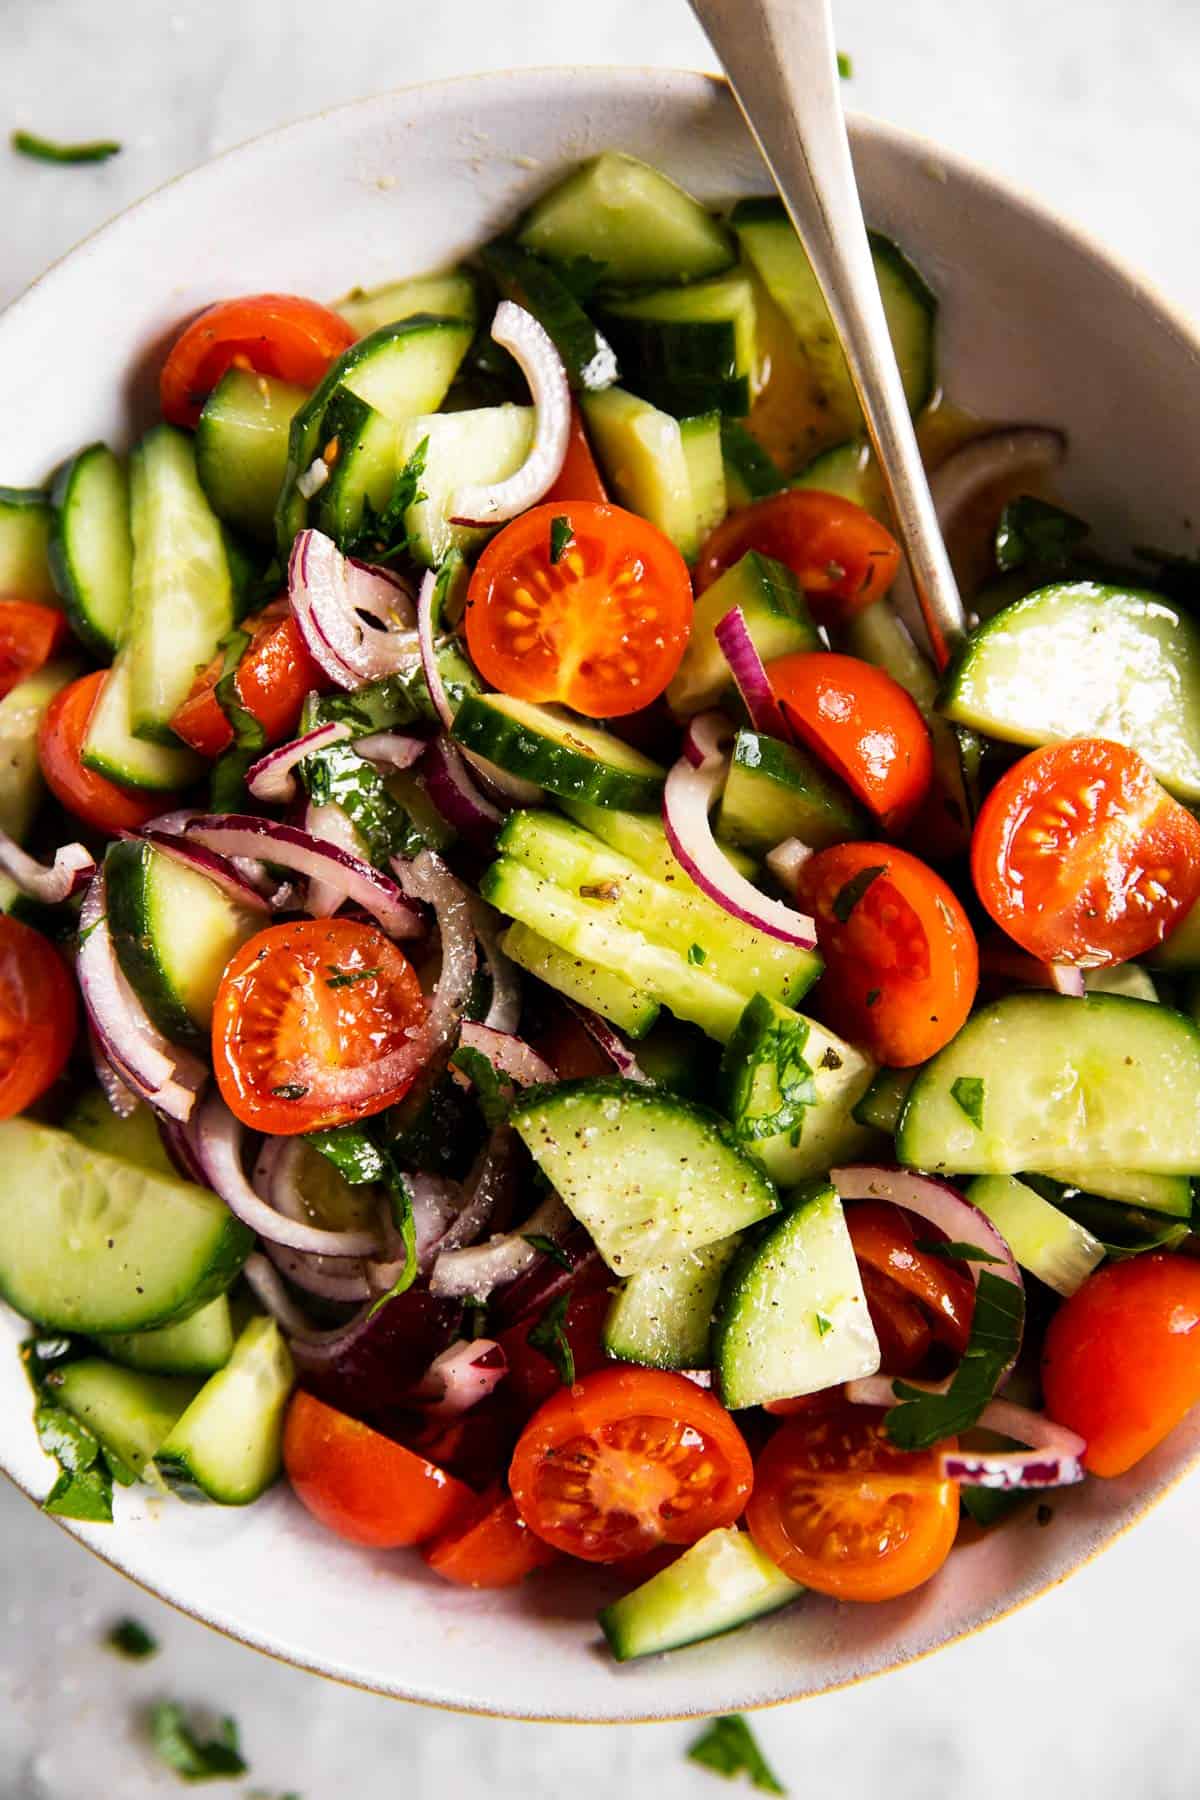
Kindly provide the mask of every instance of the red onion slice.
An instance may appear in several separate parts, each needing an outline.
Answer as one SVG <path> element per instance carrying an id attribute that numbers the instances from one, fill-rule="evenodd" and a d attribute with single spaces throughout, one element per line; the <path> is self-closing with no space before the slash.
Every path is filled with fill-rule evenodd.
<path id="1" fill-rule="evenodd" d="M 141 839 L 182 866 L 209 879 L 239 905 L 251 911 L 268 913 L 272 910 L 269 898 L 257 887 L 228 859 L 186 837 L 146 828 L 139 835 Z"/>
<path id="2" fill-rule="evenodd" d="M 93 1026 L 89 1023 L 87 1033 L 92 1064 L 98 1082 L 111 1111 L 119 1118 L 128 1118 L 134 1113 L 140 1103 L 138 1095 L 125 1083 L 106 1054 Z"/>
<path id="3" fill-rule="evenodd" d="M 470 897 L 471 916 L 477 939 L 483 950 L 491 985 L 491 996 L 487 1013 L 482 1023 L 493 1030 L 510 1035 L 515 1032 L 520 1019 L 522 999 L 521 977 L 516 966 L 502 949 L 500 941 L 505 923 L 492 907 L 473 893 Z"/>
<path id="4" fill-rule="evenodd" d="M 26 852 L 6 832 L 0 831 L 0 869 L 25 896 L 49 906 L 61 904 L 89 883 L 95 871 L 95 859 L 82 844 L 72 843 L 56 849 L 53 865 L 48 867 Z"/>
<path id="5" fill-rule="evenodd" d="M 476 845 L 491 849 L 503 815 L 483 794 L 472 778 L 462 753 L 445 735 L 440 735 L 428 746 L 423 770 L 425 785 L 430 798 L 448 824 L 460 835 Z"/>
<path id="6" fill-rule="evenodd" d="M 437 660 L 434 626 L 434 609 L 437 597 L 438 576 L 436 571 L 430 570 L 424 574 L 418 594 L 416 617 L 418 641 L 422 670 L 432 705 L 443 727 L 448 731 L 453 727 L 455 710 L 450 701 Z"/>
<path id="7" fill-rule="evenodd" d="M 410 768 L 420 759 L 426 749 L 426 740 L 393 732 L 377 732 L 354 739 L 353 747 L 357 754 L 370 761 L 400 771 Z"/>
<path id="8" fill-rule="evenodd" d="M 268 1314 L 273 1317 L 288 1337 L 317 1342 L 333 1333 L 320 1331 L 313 1327 L 288 1293 L 276 1270 L 261 1252 L 253 1252 L 243 1266 L 242 1273 L 255 1296 Z"/>
<path id="9" fill-rule="evenodd" d="M 369 682 L 413 668 L 420 657 L 414 630 L 411 592 L 395 575 L 344 557 L 330 538 L 312 529 L 300 532 L 293 543 L 288 570 L 289 602 L 305 647 L 332 682 L 349 692 Z"/>
<path id="10" fill-rule="evenodd" d="M 335 802 L 317 803 L 309 801 L 305 811 L 303 829 L 317 842 L 355 857 L 359 857 L 360 843 L 352 822 L 342 807 Z M 328 917 L 336 913 L 347 897 L 341 883 L 310 877 L 305 886 L 306 911 L 314 918 Z"/>
<path id="11" fill-rule="evenodd" d="M 499 304 L 491 328 L 492 339 L 512 354 L 526 376 L 536 413 L 535 438 L 524 464 L 510 477 L 492 484 L 465 483 L 451 494 L 447 509 L 453 523 L 488 527 L 508 521 L 541 501 L 557 480 L 565 460 L 570 431 L 571 409 L 569 384 L 561 357 L 544 327 L 527 310 L 506 299 Z"/>
<path id="12" fill-rule="evenodd" d="M 540 1254 L 526 1239 L 531 1235 L 548 1237 L 552 1240 L 564 1234 L 574 1221 L 561 1198 L 552 1193 L 529 1217 L 520 1230 L 493 1237 L 489 1242 L 468 1248 L 444 1250 L 436 1259 L 430 1279 L 430 1293 L 447 1297 L 470 1297 L 486 1300 L 495 1288 L 513 1280 L 530 1266 Z"/>
<path id="13" fill-rule="evenodd" d="M 502 1347 L 495 1340 L 480 1338 L 473 1341 L 460 1341 L 438 1355 L 413 1393 L 413 1399 L 433 1418 L 458 1418 L 488 1396 L 508 1374 L 508 1360 Z"/>
<path id="14" fill-rule="evenodd" d="M 343 721 L 332 721 L 316 727 L 295 740 L 271 749 L 250 767 L 246 779 L 248 789 L 255 799 L 271 804 L 286 804 L 296 799 L 298 790 L 294 774 L 295 767 L 308 755 L 347 739 L 351 734 L 351 727 Z"/>
<path id="15" fill-rule="evenodd" d="M 790 743 L 794 742 L 793 734 L 773 692 L 762 660 L 740 607 L 735 607 L 716 624 L 714 634 L 747 710 L 754 729 Z"/>
<path id="16" fill-rule="evenodd" d="M 484 1055 L 497 1073 L 518 1085 L 525 1086 L 554 1082 L 558 1079 L 549 1064 L 521 1038 L 474 1021 L 465 1021 L 461 1027 L 460 1042 Z"/>
<path id="17" fill-rule="evenodd" d="M 192 1182 L 201 1187 L 208 1187 L 208 1181 L 193 1144 L 188 1126 L 175 1119 L 161 1113 L 157 1117 L 158 1131 L 164 1150 L 181 1179 Z"/>
<path id="18" fill-rule="evenodd" d="M 484 1230 L 496 1223 L 507 1225 L 511 1217 L 512 1183 L 515 1165 L 513 1132 L 502 1126 L 494 1130 L 474 1166 L 464 1188 L 463 1202 L 454 1219 L 448 1224 L 438 1248 L 439 1255 L 474 1244 Z"/>
<path id="19" fill-rule="evenodd" d="M 619 1075 L 626 1079 L 652 1085 L 650 1077 L 641 1069 L 634 1052 L 621 1035 L 611 1024 L 589 1008 L 571 1000 L 564 1000 L 566 1007 L 572 1013 L 613 1065 Z"/>
<path id="20" fill-rule="evenodd" d="M 802 949 L 816 946 L 815 924 L 810 917 L 764 895 L 731 865 L 712 835 L 708 814 L 724 779 L 726 764 L 721 745 L 730 728 L 721 715 L 708 712 L 691 721 L 685 742 L 685 754 L 668 773 L 663 798 L 663 821 L 672 852 L 696 885 L 715 903 L 753 929 Z"/>
<path id="21" fill-rule="evenodd" d="M 389 935 L 405 939 L 423 934 L 424 926 L 416 911 L 405 901 L 395 882 L 358 857 L 320 840 L 309 833 L 283 823 L 247 815 L 201 815 L 186 827 L 186 836 L 225 856 L 258 858 L 340 889 L 343 899 L 355 901 L 371 914 Z"/>
<path id="22" fill-rule="evenodd" d="M 945 1181 L 899 1169 L 879 1166 L 857 1165 L 830 1170 L 830 1178 L 843 1200 L 878 1199 L 893 1203 L 923 1218 L 952 1241 L 973 1244 L 998 1260 L 985 1266 L 994 1274 L 1023 1290 L 1023 1279 L 1008 1244 L 989 1218 Z M 982 1265 L 970 1261 L 966 1266 L 977 1288 Z"/>
<path id="23" fill-rule="evenodd" d="M 784 890 L 795 895 L 798 891 L 800 872 L 813 853 L 813 849 L 796 838 L 787 838 L 768 852 L 765 860 L 767 869 Z"/>
<path id="24" fill-rule="evenodd" d="M 1029 1447 L 1025 1450 L 979 1452 L 961 1449 L 939 1453 L 942 1478 L 1004 1491 L 1053 1487 L 1078 1483 L 1086 1477 L 1081 1459 L 1087 1448 L 1086 1440 L 1041 1414 L 1007 1400 L 993 1399 L 986 1405 L 975 1424 Z M 846 1383 L 844 1393 L 851 1403 L 891 1408 L 898 1403 L 891 1377 L 877 1376 Z M 905 1382 L 923 1392 L 945 1392 L 948 1383 Z"/>
<path id="25" fill-rule="evenodd" d="M 335 1259 L 325 1256 L 311 1256 L 264 1240 L 263 1249 L 273 1264 L 294 1286 L 321 1299 L 340 1304 L 360 1305 L 373 1297 L 374 1291 L 362 1260 L 353 1258 Z"/>
<path id="26" fill-rule="evenodd" d="M 1051 989 L 1060 995 L 1081 999 L 1085 997 L 1086 988 L 1083 970 L 1077 966 L 1049 962 L 1046 966 Z"/>

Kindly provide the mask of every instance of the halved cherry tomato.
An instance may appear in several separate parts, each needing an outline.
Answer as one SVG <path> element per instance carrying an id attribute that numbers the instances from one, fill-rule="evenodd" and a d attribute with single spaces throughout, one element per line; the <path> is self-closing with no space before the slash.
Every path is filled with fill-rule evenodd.
<path id="1" fill-rule="evenodd" d="M 164 416 L 169 422 L 194 429 L 207 396 L 233 363 L 305 387 L 316 387 L 333 361 L 355 341 L 358 333 L 337 314 L 320 303 L 296 295 L 262 294 L 218 302 L 201 312 L 186 326 L 172 346 L 160 375 L 160 400 Z"/>
<path id="2" fill-rule="evenodd" d="M 43 666 L 66 639 L 68 631 L 65 615 L 56 608 L 17 599 L 0 599 L 0 698 Z"/>
<path id="3" fill-rule="evenodd" d="M 501 1588 L 515 1585 L 536 1569 L 556 1562 L 559 1553 L 527 1527 L 507 1490 L 498 1486 L 481 1496 L 472 1510 L 422 1550 L 423 1559 L 431 1569 L 453 1583 L 474 1588 Z"/>
<path id="4" fill-rule="evenodd" d="M 471 1512 L 476 1498 L 468 1487 L 433 1464 L 305 1392 L 297 1392 L 289 1405 L 283 1437 L 284 1465 L 294 1491 L 311 1514 L 340 1537 L 359 1544 L 385 1548 L 422 1544 Z"/>
<path id="5" fill-rule="evenodd" d="M 892 1446 L 883 1429 L 883 1415 L 873 1409 L 847 1405 L 817 1408 L 797 1414 L 771 1438 L 758 1460 L 746 1517 L 755 1544 L 793 1579 L 821 1593 L 856 1601 L 884 1601 L 912 1591 L 938 1572 L 953 1545 L 959 1517 L 958 1484 L 941 1477 L 936 1451 L 904 1452 Z M 949 1438 L 940 1448 L 955 1447 Z"/>
<path id="6" fill-rule="evenodd" d="M 506 1355 L 509 1372 L 506 1384 L 513 1398 L 531 1414 L 561 1389 L 561 1377 L 553 1362 L 540 1350 L 529 1344 L 529 1334 L 537 1325 L 536 1316 L 507 1328 L 499 1334 L 498 1340 Z M 605 1366 L 608 1361 L 602 1338 L 603 1326 L 611 1305 L 611 1294 L 606 1286 L 572 1294 L 563 1317 L 563 1331 L 573 1357 L 576 1380 L 580 1380 Z"/>
<path id="7" fill-rule="evenodd" d="M 592 1035 L 574 1014 L 562 1005 L 555 1005 L 549 1020 L 533 1040 L 534 1046 L 562 1080 L 611 1075 L 613 1066 Z"/>
<path id="8" fill-rule="evenodd" d="M 834 1028 L 890 1067 L 912 1066 L 935 1054 L 959 1029 L 968 1015 L 978 984 L 978 953 L 975 938 L 961 904 L 945 882 L 911 854 L 887 844 L 854 843 L 834 846 L 811 857 L 799 873 L 799 899 L 815 918 L 819 947 L 827 967 L 818 988 L 824 1013 Z"/>
<path id="9" fill-rule="evenodd" d="M 912 699 L 889 674 L 857 658 L 827 652 L 796 653 L 769 663 L 766 673 L 783 713 L 799 738 L 833 769 L 887 830 L 900 831 L 910 821 L 929 791 L 933 775 L 933 757 L 929 731 Z"/>
<path id="10" fill-rule="evenodd" d="M 574 501 L 542 504 L 511 522 L 492 540 L 479 559 L 469 585 L 465 619 L 470 656 L 485 679 L 509 695 L 534 702 L 560 701 L 589 717 L 617 717 L 641 710 L 664 691 L 675 673 L 686 646 L 693 610 L 691 583 L 682 557 L 668 538 L 650 523 L 618 507 Z M 550 532 L 559 519 L 566 519 L 572 536 L 553 561 Z"/>
<path id="11" fill-rule="evenodd" d="M 889 1278 L 929 1309 L 935 1335 L 960 1357 L 966 1351 L 975 1305 L 974 1282 L 935 1254 L 918 1248 L 911 1218 L 903 1210 L 878 1201 L 862 1201 L 846 1205 L 844 1216 L 857 1260 Z"/>
<path id="12" fill-rule="evenodd" d="M 1160 1253 L 1108 1264 L 1092 1275 L 1054 1314 L 1045 1337 L 1042 1365 L 1044 1400 L 1050 1416 L 1088 1440 L 1083 1464 L 1097 1476 L 1119 1476 L 1155 1448 L 1200 1400 L 1200 1261 L 1181 1255 Z"/>
<path id="13" fill-rule="evenodd" d="M 1105 739 L 1077 739 L 1033 751 L 1000 778 L 981 808 L 972 840 L 972 875 L 980 898 L 990 915 L 1020 946 L 1042 961 L 1104 966 L 1136 957 L 1160 942 L 1200 896 L 1200 823 L 1162 788 L 1138 753 Z"/>
<path id="14" fill-rule="evenodd" d="M 751 549 L 789 566 L 814 607 L 832 620 L 848 617 L 887 594 L 899 567 L 899 547 L 891 534 L 860 506 L 839 496 L 816 490 L 792 489 L 733 511 L 706 541 L 696 567 L 696 590 L 700 593 Z"/>
<path id="15" fill-rule="evenodd" d="M 262 725 L 268 746 L 281 742 L 295 731 L 306 695 L 313 690 L 324 692 L 330 685 L 324 673 L 308 654 L 292 616 L 246 621 L 244 628 L 252 637 L 238 664 L 233 684 L 241 703 Z M 218 757 L 233 740 L 232 727 L 214 692 L 224 664 L 224 657 L 219 655 L 197 676 L 190 693 L 171 720 L 172 729 L 187 745 L 209 759 Z"/>
<path id="16" fill-rule="evenodd" d="M 61 1073 L 69 1057 L 75 1039 L 78 1013 L 75 985 L 54 946 L 36 930 L 8 916 L 0 914 L 0 1120 L 15 1117 L 47 1091 Z"/>
<path id="17" fill-rule="evenodd" d="M 869 1315 L 879 1343 L 881 1358 L 881 1372 L 890 1375 L 911 1375 L 921 1366 L 930 1350 L 933 1336 L 926 1313 L 890 1276 L 866 1263 L 860 1270 Z"/>
<path id="18" fill-rule="evenodd" d="M 742 1512 L 752 1481 L 751 1457 L 733 1419 L 712 1396 L 679 1375 L 631 1367 L 600 1371 L 559 1392 L 537 1412 L 518 1441 L 509 1480 L 519 1512 L 531 1529 L 553 1546 L 586 1561 L 613 1562 L 635 1556 L 662 1543 L 690 1545 L 714 1527 L 732 1524 Z"/>
<path id="19" fill-rule="evenodd" d="M 69 812 L 107 836 L 138 829 L 152 818 L 177 806 L 177 796 L 124 787 L 85 767 L 80 757 L 89 722 L 109 671 L 98 670 L 67 685 L 53 697 L 42 719 L 37 737 L 40 769 L 52 793 Z"/>
<path id="20" fill-rule="evenodd" d="M 572 400 L 570 432 L 566 457 L 558 478 L 545 497 L 545 503 L 560 505 L 564 502 L 579 501 L 607 504 L 608 495 L 594 458 L 578 404 Z"/>
<path id="21" fill-rule="evenodd" d="M 351 1102 L 339 1096 L 338 1072 L 380 1062 L 409 1043 L 412 1030 L 424 1020 L 426 1007 L 418 978 L 402 952 L 377 928 L 347 918 L 292 921 L 271 926 L 245 942 L 227 965 L 217 990 L 212 1038 L 215 1075 L 225 1103 L 246 1126 L 278 1135 L 291 1135 L 340 1124 L 381 1111 L 403 1097 L 414 1077 L 384 1088 L 365 1101 Z"/>

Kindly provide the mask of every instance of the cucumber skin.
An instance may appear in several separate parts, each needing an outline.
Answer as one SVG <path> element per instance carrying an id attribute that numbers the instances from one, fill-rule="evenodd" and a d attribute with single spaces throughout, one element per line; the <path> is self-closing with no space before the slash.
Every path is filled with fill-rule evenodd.
<path id="1" fill-rule="evenodd" d="M 282 1442 L 285 1410 L 295 1383 L 295 1370 L 289 1349 L 274 1321 L 261 1315 L 252 1318 L 239 1337 L 229 1362 L 205 1383 L 166 1439 L 156 1460 L 162 1476 L 181 1498 L 238 1506 L 250 1504 L 277 1480 L 283 1469 Z M 194 1411 L 202 1416 L 207 1404 L 218 1403 L 230 1384 L 241 1376 L 244 1365 L 257 1354 L 261 1337 L 268 1337 L 276 1366 L 269 1373 L 280 1380 L 270 1398 L 270 1410 L 265 1418 L 255 1418 L 254 1424 L 263 1428 L 263 1442 L 247 1444 L 240 1436 L 235 1447 L 246 1453 L 248 1462 L 258 1456 L 260 1464 L 252 1479 L 233 1482 L 215 1477 L 198 1466 L 197 1459 L 187 1443 L 189 1417 Z M 263 1398 L 262 1370 L 257 1370 L 258 1400 Z"/>
<path id="2" fill-rule="evenodd" d="M 658 808 L 666 778 L 662 772 L 648 773 L 604 765 L 594 758 L 556 745 L 551 747 L 515 719 L 488 704 L 487 696 L 469 696 L 457 711 L 452 733 L 460 743 L 510 772 L 562 796 L 622 810 L 649 812 Z"/>
<path id="3" fill-rule="evenodd" d="M 154 1024 L 169 1038 L 193 1048 L 203 1048 L 206 1040 L 174 992 L 154 952 L 151 923 L 145 903 L 149 873 L 155 853 L 152 847 L 131 838 L 110 843 L 104 864 L 109 926 L 114 948 L 126 979 L 130 982 Z"/>
<path id="4" fill-rule="evenodd" d="M 112 454 L 101 441 L 86 447 L 61 466 L 54 479 L 50 497 L 53 513 L 47 548 L 48 562 L 54 584 L 73 630 L 83 643 L 98 656 L 107 660 L 116 652 L 118 636 L 108 634 L 92 618 L 76 578 L 68 545 L 67 520 L 74 483 L 85 467 L 85 460 L 101 453 Z M 128 476 L 125 472 L 126 516 L 128 520 Z M 132 543 L 130 538 L 129 549 L 130 577 L 132 560 Z M 128 595 L 125 615 L 128 620 Z"/>
<path id="5" fill-rule="evenodd" d="M 714 1529 L 688 1548 L 667 1568 L 601 1611 L 597 1620 L 613 1655 L 619 1663 L 715 1638 L 782 1609 L 806 1592 L 782 1573 L 735 1527 Z M 707 1565 L 716 1558 L 726 1563 L 735 1556 L 761 1585 L 757 1597 L 742 1593 L 731 1617 L 728 1602 L 728 1568 L 723 1571 L 727 1579 L 713 1582 Z M 678 1593 L 680 1576 L 697 1568 L 704 1571 L 697 1586 L 714 1590 L 694 1596 Z M 679 1618 L 694 1597 L 702 1619 L 689 1625 Z M 663 1625 L 662 1612 L 675 1619 L 674 1625 Z M 657 1614 L 657 1626 L 647 1624 Z"/>

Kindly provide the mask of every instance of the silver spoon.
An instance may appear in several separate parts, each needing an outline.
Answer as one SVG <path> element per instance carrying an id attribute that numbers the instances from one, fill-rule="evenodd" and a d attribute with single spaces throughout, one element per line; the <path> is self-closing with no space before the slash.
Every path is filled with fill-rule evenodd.
<path id="1" fill-rule="evenodd" d="M 688 0 L 721 62 L 807 253 L 835 324 L 892 505 L 936 663 L 941 667 L 964 632 L 963 607 L 934 509 L 876 281 L 843 119 L 830 0 Z"/>

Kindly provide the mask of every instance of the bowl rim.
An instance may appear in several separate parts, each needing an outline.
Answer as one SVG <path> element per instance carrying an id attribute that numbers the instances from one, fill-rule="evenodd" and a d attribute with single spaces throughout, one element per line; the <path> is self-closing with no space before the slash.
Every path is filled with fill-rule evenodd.
<path id="1" fill-rule="evenodd" d="M 645 64 L 546 64 L 457 75 L 387 88 L 305 114 L 249 136 L 171 176 L 100 223 L 51 262 L 0 310 L 0 331 L 40 302 L 41 290 L 62 267 L 185 182 L 244 152 L 307 130 L 319 122 L 386 106 L 403 96 L 465 96 L 479 87 L 576 82 L 582 78 L 616 91 L 679 82 L 729 91 L 727 78 L 711 71 Z M 1182 307 L 1122 257 L 1018 183 L 991 173 L 960 152 L 947 150 L 923 134 L 854 111 L 847 116 L 852 138 L 888 145 L 963 192 L 984 194 L 1034 218 L 1080 255 L 1098 263 L 1200 362 L 1200 325 L 1193 324 Z M 608 1718 L 548 1712 L 512 1713 L 487 1704 L 439 1699 L 361 1680 L 307 1656 L 293 1654 L 265 1634 L 247 1635 L 235 1625 L 213 1617 L 138 1574 L 125 1558 L 122 1540 L 114 1535 L 111 1549 L 84 1534 L 71 1520 L 45 1515 L 76 1543 L 146 1593 L 227 1638 L 274 1661 L 355 1690 L 455 1714 L 546 1724 L 635 1724 L 681 1722 L 710 1716 L 713 1708 L 700 1706 L 681 1711 L 623 1711 Z M 744 1701 L 743 1711 L 762 1711 L 839 1692 L 922 1661 L 1018 1613 L 1080 1572 L 1134 1528 L 1200 1464 L 1200 1441 L 1194 1451 L 1130 1503 L 1122 1520 L 1067 1567 L 1049 1574 L 948 1635 L 837 1680 L 798 1688 L 790 1694 Z M 6 1466 L 0 1436 L 0 1473 L 40 1511 L 40 1497 Z"/>

